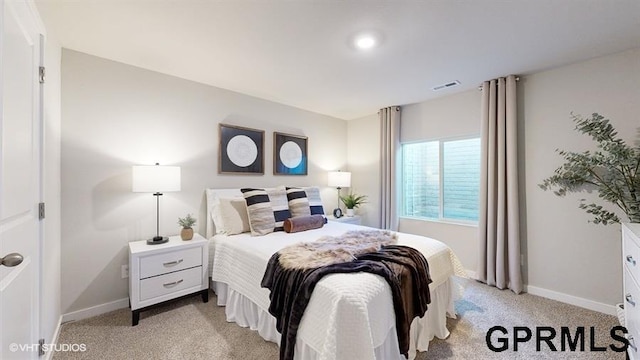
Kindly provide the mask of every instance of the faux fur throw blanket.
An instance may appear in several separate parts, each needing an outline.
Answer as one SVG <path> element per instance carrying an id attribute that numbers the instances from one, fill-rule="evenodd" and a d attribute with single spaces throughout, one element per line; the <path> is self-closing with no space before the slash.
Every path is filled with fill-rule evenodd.
<path id="1" fill-rule="evenodd" d="M 307 269 L 339 263 L 350 262 L 356 259 L 357 255 L 379 251 L 383 245 L 397 244 L 397 234 L 388 231 L 372 230 L 356 230 L 354 231 L 349 231 L 339 237 L 331 236 L 325 236 L 313 242 L 305 242 L 292 245 L 284 248 L 279 251 L 279 262 L 282 267 L 290 269 Z"/>
<path id="2" fill-rule="evenodd" d="M 344 238 L 326 237 L 314 242 L 296 245 L 283 249 L 273 255 L 269 261 L 261 285 L 270 290 L 270 301 L 269 311 L 276 319 L 276 328 L 281 333 L 280 352 L 280 360 L 293 360 L 298 327 L 316 285 L 324 276 L 335 273 L 369 272 L 383 277 L 390 286 L 396 318 L 396 328 L 400 353 L 407 356 L 410 342 L 410 326 L 413 319 L 424 315 L 431 300 L 429 288 L 431 281 L 428 264 L 421 252 L 410 247 L 395 245 L 396 235 L 389 232 L 376 230 L 349 232 L 344 234 Z M 281 257 L 287 255 L 289 267 L 282 266 Z M 307 260 L 315 264 L 324 263 L 322 266 L 312 267 L 308 264 L 302 265 Z M 340 249 L 340 242 L 345 242 L 346 246 Z"/>

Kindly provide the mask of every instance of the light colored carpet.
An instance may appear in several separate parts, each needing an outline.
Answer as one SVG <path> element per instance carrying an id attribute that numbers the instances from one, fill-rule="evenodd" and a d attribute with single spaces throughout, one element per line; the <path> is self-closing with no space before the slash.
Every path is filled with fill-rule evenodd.
<path id="1" fill-rule="evenodd" d="M 621 345 L 610 338 L 609 331 L 613 326 L 618 325 L 615 317 L 527 294 L 515 295 L 509 291 L 501 291 L 470 280 L 463 299 L 457 302 L 458 319 L 449 319 L 448 324 L 451 334 L 448 339 L 431 341 L 429 352 L 418 353 L 417 360 L 432 359 L 625 359 L 624 353 L 615 353 L 609 349 L 605 352 L 589 352 L 590 327 L 595 327 L 595 342 L 596 346 Z M 216 299 L 213 293 L 208 303 L 202 303 L 200 296 L 191 297 L 142 313 L 139 325 L 135 327 L 130 326 L 131 316 L 127 308 L 89 319 L 63 324 L 58 344 L 85 344 L 87 350 L 83 352 L 57 352 L 53 359 L 157 359 L 278 360 L 278 347 L 274 343 L 266 342 L 254 331 L 226 322 L 223 308 L 216 305 Z M 585 352 L 553 352 L 543 343 L 541 352 L 536 351 L 535 340 L 520 344 L 517 352 L 513 351 L 513 326 L 529 326 L 535 334 L 535 326 L 547 326 L 555 328 L 558 333 L 553 342 L 560 351 L 560 330 L 562 326 L 569 327 L 573 335 L 577 326 L 585 326 Z M 486 331 L 497 324 L 508 329 L 511 337 L 509 350 L 499 353 L 490 352 L 485 342 Z"/>

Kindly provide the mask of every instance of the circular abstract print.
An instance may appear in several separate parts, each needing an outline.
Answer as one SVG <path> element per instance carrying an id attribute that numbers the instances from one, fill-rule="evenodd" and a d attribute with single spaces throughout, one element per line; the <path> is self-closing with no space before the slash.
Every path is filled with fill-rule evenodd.
<path id="1" fill-rule="evenodd" d="M 237 166 L 242 167 L 246 167 L 254 163 L 257 158 L 258 152 L 257 146 L 253 140 L 247 136 L 243 135 L 238 135 L 230 139 L 227 145 L 227 154 L 230 161 Z"/>
<path id="2" fill-rule="evenodd" d="M 299 145 L 292 141 L 287 141 L 281 146 L 279 154 L 282 164 L 288 168 L 293 169 L 300 165 L 303 159 L 302 156 L 302 150 Z"/>

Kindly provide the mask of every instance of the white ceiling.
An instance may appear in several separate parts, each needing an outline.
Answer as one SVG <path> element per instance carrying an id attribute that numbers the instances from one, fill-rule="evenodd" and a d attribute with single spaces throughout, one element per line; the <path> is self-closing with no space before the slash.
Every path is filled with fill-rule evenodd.
<path id="1" fill-rule="evenodd" d="M 640 47 L 640 0 L 536 0 L 386 1 L 290 0 L 286 1 L 136 0 L 36 0 L 37 6 L 49 32 L 66 48 L 328 115 L 344 119 L 351 119 L 375 113 L 380 107 L 413 103 L 476 87 L 484 80 L 510 74 L 526 74 L 598 56 Z M 366 52 L 356 51 L 350 42 L 351 38 L 362 31 L 373 31 L 381 36 L 381 46 Z M 463 85 L 435 93 L 431 87 L 457 79 Z"/>

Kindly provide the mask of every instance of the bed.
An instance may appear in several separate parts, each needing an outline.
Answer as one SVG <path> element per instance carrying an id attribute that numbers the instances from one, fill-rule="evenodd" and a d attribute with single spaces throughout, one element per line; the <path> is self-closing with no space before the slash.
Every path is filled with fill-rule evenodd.
<path id="1" fill-rule="evenodd" d="M 389 285 L 381 277 L 367 273 L 331 274 L 318 282 L 299 326 L 295 349 L 295 359 L 313 360 L 336 359 L 406 359 L 399 353 L 395 325 L 395 317 Z M 337 236 L 354 229 L 369 229 L 361 226 L 329 221 L 323 228 L 295 233 L 276 232 L 258 237 L 243 233 L 233 235 L 215 234 L 213 218 L 217 200 L 222 197 L 240 196 L 239 189 L 207 189 L 207 235 L 210 240 L 210 257 L 211 285 L 217 296 L 218 305 L 225 306 L 227 321 L 256 330 L 265 340 L 280 343 L 280 335 L 276 330 L 276 320 L 269 312 L 269 291 L 259 286 L 269 258 L 281 248 L 303 241 L 312 241 L 326 235 Z M 461 279 L 466 277 L 463 267 L 451 249 L 441 242 L 421 236 L 399 233 L 398 244 L 411 246 L 421 251 L 428 260 L 432 281 L 430 288 L 432 301 L 424 317 L 414 319 L 411 325 L 409 359 L 415 358 L 417 351 L 427 351 L 430 341 L 435 337 L 443 339 L 449 335 L 446 325 L 446 316 L 455 317 L 454 301 L 462 295 Z"/>

